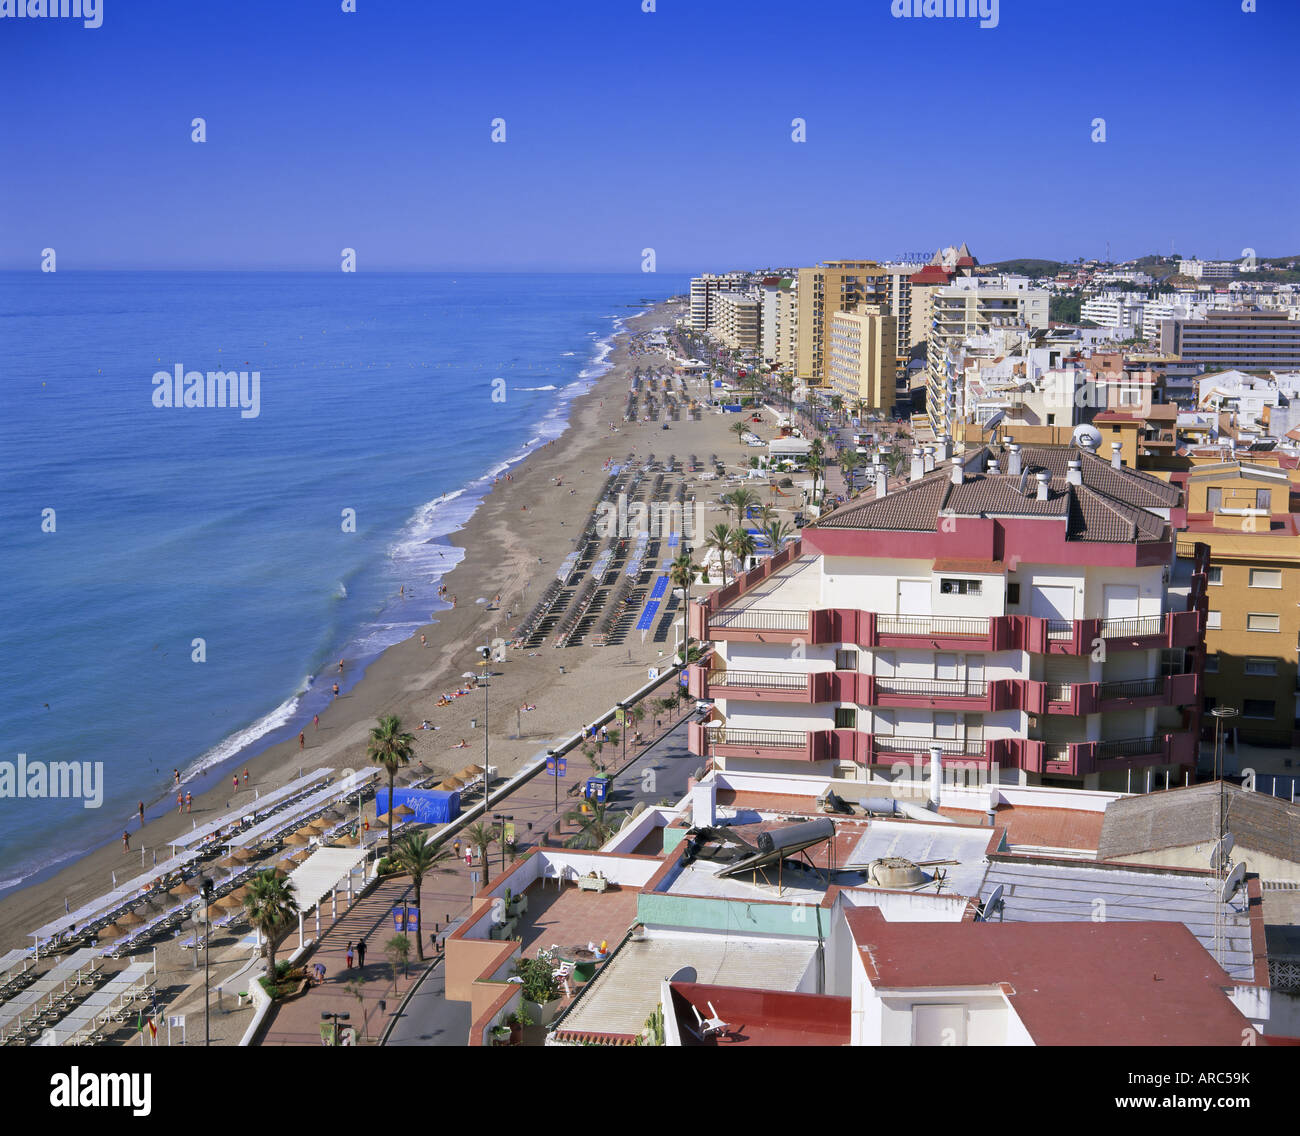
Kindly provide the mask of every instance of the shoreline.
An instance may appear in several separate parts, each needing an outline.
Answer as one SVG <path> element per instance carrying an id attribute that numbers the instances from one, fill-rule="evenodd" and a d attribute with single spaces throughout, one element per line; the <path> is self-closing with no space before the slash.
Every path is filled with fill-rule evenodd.
<path id="1" fill-rule="evenodd" d="M 503 479 L 538 464 L 563 470 L 558 475 L 576 487 L 583 479 L 566 468 L 589 445 L 598 410 L 619 420 L 630 345 L 637 332 L 670 321 L 676 300 L 670 298 L 612 317 L 612 327 L 593 341 L 594 353 L 583 369 L 599 369 L 579 392 L 556 404 L 564 422 L 556 436 L 494 463 L 485 474 L 445 494 L 445 500 L 482 488 L 468 516 L 449 531 L 432 537 L 464 551 L 461 557 L 440 579 L 450 595 L 466 594 L 466 602 L 434 611 L 408 637 L 367 656 L 346 660 L 340 695 L 320 708 L 320 730 L 312 730 L 313 692 L 329 690 L 334 680 L 331 665 L 314 673 L 312 686 L 287 698 L 261 719 L 235 730 L 214 749 L 278 713 L 286 701 L 298 699 L 290 717 L 221 759 L 182 778 L 182 786 L 195 794 L 192 814 L 171 813 L 169 792 L 146 807 L 146 824 L 131 820 L 132 851 L 124 855 L 115 837 L 42 869 L 0 896 L 0 925 L 5 946 L 28 946 L 25 930 L 56 918 L 60 896 L 74 909 L 110 888 L 113 873 L 140 871 L 136 853 L 168 855 L 167 841 L 249 798 L 251 791 L 269 791 L 307 770 L 329 764 L 340 772 L 365 766 L 364 741 L 376 716 L 393 711 L 394 695 L 413 695 L 420 687 L 420 638 L 425 636 L 442 664 L 431 678 L 450 683 L 460 670 L 449 666 L 451 655 L 463 652 L 470 626 L 490 623 L 493 638 L 509 635 L 502 614 L 513 610 L 515 623 L 530 606 L 529 584 L 543 586 L 550 575 L 524 571 L 529 565 L 507 534 L 490 529 L 488 515 L 501 512 L 503 491 L 520 487 L 520 480 Z M 603 476 L 596 462 L 564 505 L 588 514 Z M 480 550 L 490 543 L 514 554 L 515 571 L 502 580 Z M 471 589 L 502 595 L 501 608 L 473 604 Z M 246 767 L 250 774 L 248 785 L 232 793 L 223 778 Z M 465 761 L 423 753 L 417 743 L 417 758 L 451 769 Z M 414 731 L 418 719 L 403 722 L 422 741 L 438 738 L 436 732 Z M 364 639 L 369 621 L 352 631 L 348 643 Z M 298 730 L 313 736 L 302 750 L 296 744 Z M 497 751 L 491 763 L 511 772 Z M 417 506 L 408 525 L 434 500 Z M 601 410 L 607 397 L 613 399 L 609 412 Z"/>

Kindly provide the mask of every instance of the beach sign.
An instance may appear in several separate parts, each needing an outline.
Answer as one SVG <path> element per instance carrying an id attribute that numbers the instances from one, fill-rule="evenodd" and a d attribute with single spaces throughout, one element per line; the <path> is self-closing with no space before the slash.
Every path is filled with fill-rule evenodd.
<path id="1" fill-rule="evenodd" d="M 559 756 L 561 757 L 548 757 L 546 764 L 546 773 L 550 776 L 562 778 L 566 776 L 567 770 L 567 757 Z"/>

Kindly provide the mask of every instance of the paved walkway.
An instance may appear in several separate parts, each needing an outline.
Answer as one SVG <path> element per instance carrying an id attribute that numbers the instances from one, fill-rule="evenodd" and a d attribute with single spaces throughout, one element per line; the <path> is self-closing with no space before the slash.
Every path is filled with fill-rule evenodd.
<path id="1" fill-rule="evenodd" d="M 320 1045 L 321 1012 L 349 1012 L 353 1026 L 364 1018 L 366 1043 L 373 1043 L 396 1014 L 403 997 L 416 985 L 435 956 L 431 936 L 467 913 L 477 886 L 469 876 L 482 866 L 465 864 L 463 838 L 460 858 L 423 880 L 422 895 L 426 963 L 421 966 L 413 951 L 408 973 L 394 984 L 392 970 L 384 954 L 384 943 L 395 934 L 390 911 L 398 904 L 415 902 L 410 877 L 385 881 L 329 925 L 323 912 L 321 939 L 305 961 L 326 966 L 326 981 L 272 1011 L 261 1045 Z M 538 844 L 557 819 L 577 807 L 578 797 L 566 791 L 581 785 L 592 770 L 577 750 L 567 755 L 568 772 L 559 785 L 557 814 L 555 781 L 543 772 L 493 801 L 489 816 L 510 817 L 515 822 L 519 855 Z M 620 810 L 637 800 L 679 799 L 688 776 L 704 759 L 675 763 L 674 777 L 651 779 L 652 792 L 646 792 L 641 777 L 642 767 L 660 769 L 668 758 L 684 755 L 686 712 L 634 755 L 628 746 L 629 765 L 616 780 L 610 803 Z M 425 983 L 414 997 L 409 1018 L 398 1030 L 401 1044 L 465 1044 L 468 1031 L 468 1003 L 447 1003 L 441 996 L 441 967 L 432 983 Z M 365 971 L 346 969 L 346 945 L 364 937 L 368 943 Z M 503 850 L 498 843 L 489 849 L 489 883 L 503 872 Z M 286 958 L 297 946 L 296 932 L 288 937 L 279 954 Z M 344 987 L 360 978 L 363 984 L 361 1001 Z M 606 759 L 621 761 L 622 746 L 605 748 Z M 643 733 L 654 729 L 652 719 L 642 722 Z M 464 1028 L 454 1032 L 464 1016 Z"/>

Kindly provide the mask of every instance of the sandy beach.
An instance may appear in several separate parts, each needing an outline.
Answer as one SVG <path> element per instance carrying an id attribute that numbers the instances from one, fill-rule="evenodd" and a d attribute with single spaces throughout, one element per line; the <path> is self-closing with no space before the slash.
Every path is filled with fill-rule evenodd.
<path id="1" fill-rule="evenodd" d="M 59 916 L 66 900 L 73 910 L 111 889 L 114 870 L 121 880 L 140 870 L 142 844 L 147 858 L 166 859 L 168 840 L 296 777 L 299 773 L 325 764 L 338 770 L 366 768 L 366 739 L 378 716 L 395 713 L 415 736 L 416 759 L 439 771 L 453 771 L 483 758 L 483 700 L 478 690 L 439 708 L 438 697 L 463 685 L 462 673 L 476 669 L 478 645 L 506 638 L 538 600 L 590 516 L 606 474 L 603 463 L 636 454 L 716 455 L 732 469 L 751 454 L 730 431 L 735 416 L 705 413 L 700 421 L 678 420 L 665 432 L 659 422 L 622 422 L 631 370 L 666 363 L 666 357 L 633 346 L 633 335 L 670 324 L 685 305 L 672 300 L 629 318 L 610 355 L 611 369 L 573 403 L 568 430 L 500 479 L 464 528 L 449 538 L 467 554 L 444 581 L 457 607 L 440 613 L 410 639 L 383 652 L 357 684 L 344 692 L 320 716 L 319 729 L 307 723 L 304 749 L 295 736 L 247 762 L 250 782 L 232 795 L 229 780 L 194 800 L 192 815 L 171 812 L 131 830 L 131 851 L 124 853 L 119 841 L 95 851 L 52 877 L 0 900 L 0 947 L 27 946 L 31 929 Z M 506 777 L 559 738 L 566 737 L 645 682 L 648 669 L 673 654 L 674 631 L 661 640 L 635 631 L 620 646 L 571 646 L 558 651 L 549 642 L 532 650 L 510 649 L 494 668 L 489 707 L 491 762 Z M 158 949 L 159 991 L 191 983 L 192 959 L 171 943 Z M 724 519 L 714 501 L 725 486 L 710 481 L 697 486 L 710 526 Z M 329 686 L 339 676 L 332 666 L 318 677 Z M 425 718 L 438 730 L 417 729 Z M 678 626 L 681 611 L 670 601 Z"/>

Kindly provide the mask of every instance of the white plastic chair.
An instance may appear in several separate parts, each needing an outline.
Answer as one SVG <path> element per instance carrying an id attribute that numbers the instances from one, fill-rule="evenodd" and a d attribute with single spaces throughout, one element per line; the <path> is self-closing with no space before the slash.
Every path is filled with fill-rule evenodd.
<path id="1" fill-rule="evenodd" d="M 572 997 L 572 989 L 569 981 L 574 972 L 575 966 L 574 962 L 561 962 L 552 973 L 552 977 L 559 980 L 566 996 Z"/>
<path id="2" fill-rule="evenodd" d="M 712 1003 L 708 1002 L 708 1006 L 711 1016 L 706 1020 L 692 1003 L 692 1008 L 699 1026 L 701 1035 L 705 1038 L 728 1032 L 730 1026 L 717 1013 Z"/>

